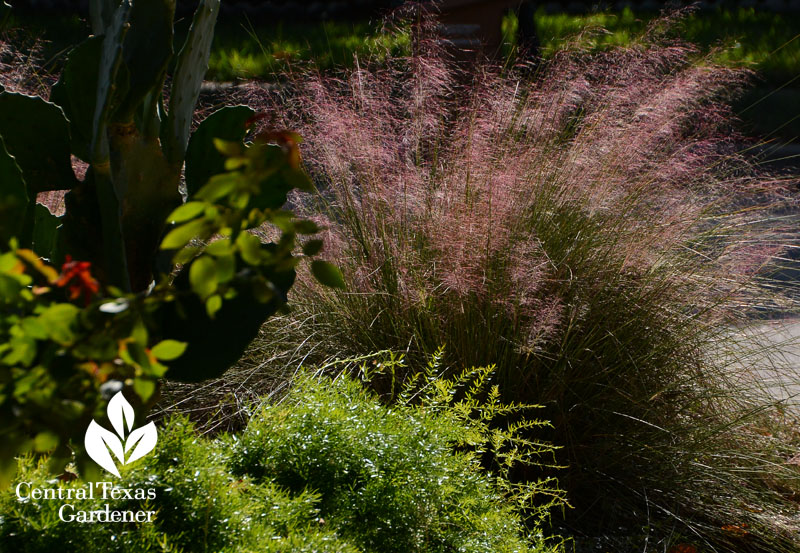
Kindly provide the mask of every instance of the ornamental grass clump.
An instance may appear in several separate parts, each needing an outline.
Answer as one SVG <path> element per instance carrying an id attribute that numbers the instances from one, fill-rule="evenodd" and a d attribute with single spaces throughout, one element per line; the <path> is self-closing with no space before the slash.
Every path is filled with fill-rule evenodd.
<path id="1" fill-rule="evenodd" d="M 326 290 L 305 279 L 293 293 L 297 309 L 290 323 L 267 327 L 284 338 L 296 330 L 298 349 L 312 355 L 394 349 L 419 359 L 445 345 L 444 363 L 453 368 L 495 364 L 504 399 L 544 404 L 565 473 L 560 478 L 576 508 L 566 518 L 574 531 L 623 525 L 646 516 L 669 522 L 691 539 L 742 552 L 745 543 L 768 550 L 796 550 L 798 471 L 786 462 L 798 437 L 787 425 L 794 413 L 775 403 L 742 368 L 733 376 L 731 359 L 743 357 L 731 330 L 754 314 L 797 312 L 782 292 L 765 293 L 763 273 L 785 246 L 771 215 L 793 205 L 790 179 L 757 173 L 744 155 L 725 102 L 748 81 L 748 73 L 716 65 L 689 45 L 667 39 L 662 18 L 631 46 L 593 54 L 567 48 L 533 70 L 478 63 L 464 71 L 447 57 L 429 24 L 421 23 L 411 57 L 372 64 L 366 59 L 336 76 L 296 75 L 280 95 L 251 85 L 246 98 L 253 106 L 273 106 L 305 139 L 303 155 L 319 194 L 300 208 L 326 228 L 324 256 L 335 260 L 346 276 L 348 291 Z M 744 533 L 725 530 L 732 525 L 747 525 Z"/>

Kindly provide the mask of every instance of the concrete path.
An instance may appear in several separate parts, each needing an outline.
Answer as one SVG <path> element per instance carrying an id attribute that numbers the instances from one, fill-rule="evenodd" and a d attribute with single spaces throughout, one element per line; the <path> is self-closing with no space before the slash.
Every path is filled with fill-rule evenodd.
<path id="1" fill-rule="evenodd" d="M 785 401 L 800 410 L 800 319 L 791 319 L 760 324 L 744 330 L 735 331 L 731 338 L 739 342 L 734 348 L 742 351 L 742 355 L 732 360 L 731 367 L 736 371 L 742 370 L 739 375 L 744 379 L 749 379 L 755 389 L 760 388 L 767 390 L 774 398 Z M 743 385 L 747 380 L 741 380 Z"/>

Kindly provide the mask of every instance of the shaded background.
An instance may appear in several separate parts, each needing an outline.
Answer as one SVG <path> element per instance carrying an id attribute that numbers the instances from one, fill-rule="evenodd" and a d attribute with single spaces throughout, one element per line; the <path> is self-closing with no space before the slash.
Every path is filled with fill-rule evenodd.
<path id="1" fill-rule="evenodd" d="M 291 63 L 311 60 L 323 70 L 334 66 L 351 64 L 355 55 L 365 57 L 380 47 L 400 52 L 409 45 L 400 38 L 380 34 L 382 18 L 401 2 L 397 0 L 224 0 L 207 79 L 216 82 L 238 82 L 250 79 L 277 80 Z M 757 72 L 750 91 L 736 104 L 736 110 L 743 120 L 745 132 L 766 141 L 772 146 L 798 143 L 800 133 L 800 0 L 727 0 L 696 2 L 698 10 L 682 22 L 675 32 L 681 38 L 699 45 L 703 51 L 718 49 L 716 57 L 727 63 L 749 67 Z M 610 45 L 630 43 L 665 4 L 652 1 L 591 2 L 590 1 L 534 2 L 527 14 L 541 46 L 540 54 L 547 57 L 568 37 L 589 26 L 601 27 L 609 31 L 587 39 L 591 48 L 601 49 Z M 15 8 L 2 24 L 3 32 L 20 28 L 30 44 L 36 44 L 46 68 L 56 72 L 68 46 L 86 37 L 87 27 L 85 20 L 87 0 L 6 0 Z M 513 53 L 517 30 L 521 25 L 515 14 L 510 13 L 503 22 L 506 39 L 503 56 Z M 187 28 L 196 0 L 180 0 L 179 28 Z M 773 158 L 783 158 L 800 153 L 791 150 L 776 152 Z"/>

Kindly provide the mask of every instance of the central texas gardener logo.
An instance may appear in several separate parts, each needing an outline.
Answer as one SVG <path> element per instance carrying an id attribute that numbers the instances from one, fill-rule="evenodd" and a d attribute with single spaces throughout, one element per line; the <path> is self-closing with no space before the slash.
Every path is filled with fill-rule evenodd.
<path id="1" fill-rule="evenodd" d="M 107 414 L 116 434 L 99 425 L 96 421 L 92 420 L 87 430 L 84 443 L 87 453 L 98 465 L 116 476 L 120 477 L 117 465 L 109 452 L 113 453 L 120 465 L 129 464 L 145 456 L 155 447 L 157 440 L 157 431 L 154 422 L 133 430 L 133 425 L 135 416 L 133 408 L 119 391 L 108 403 Z"/>

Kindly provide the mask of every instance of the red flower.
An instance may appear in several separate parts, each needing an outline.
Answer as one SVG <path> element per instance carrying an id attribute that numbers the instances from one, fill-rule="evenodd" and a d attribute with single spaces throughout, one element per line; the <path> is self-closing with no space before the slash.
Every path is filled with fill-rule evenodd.
<path id="1" fill-rule="evenodd" d="M 86 306 L 91 302 L 92 296 L 99 291 L 99 282 L 93 278 L 90 272 L 90 262 L 82 261 L 74 261 L 68 254 L 62 268 L 61 274 L 54 286 L 62 287 L 69 286 L 69 299 L 74 300 L 82 296 Z"/>

